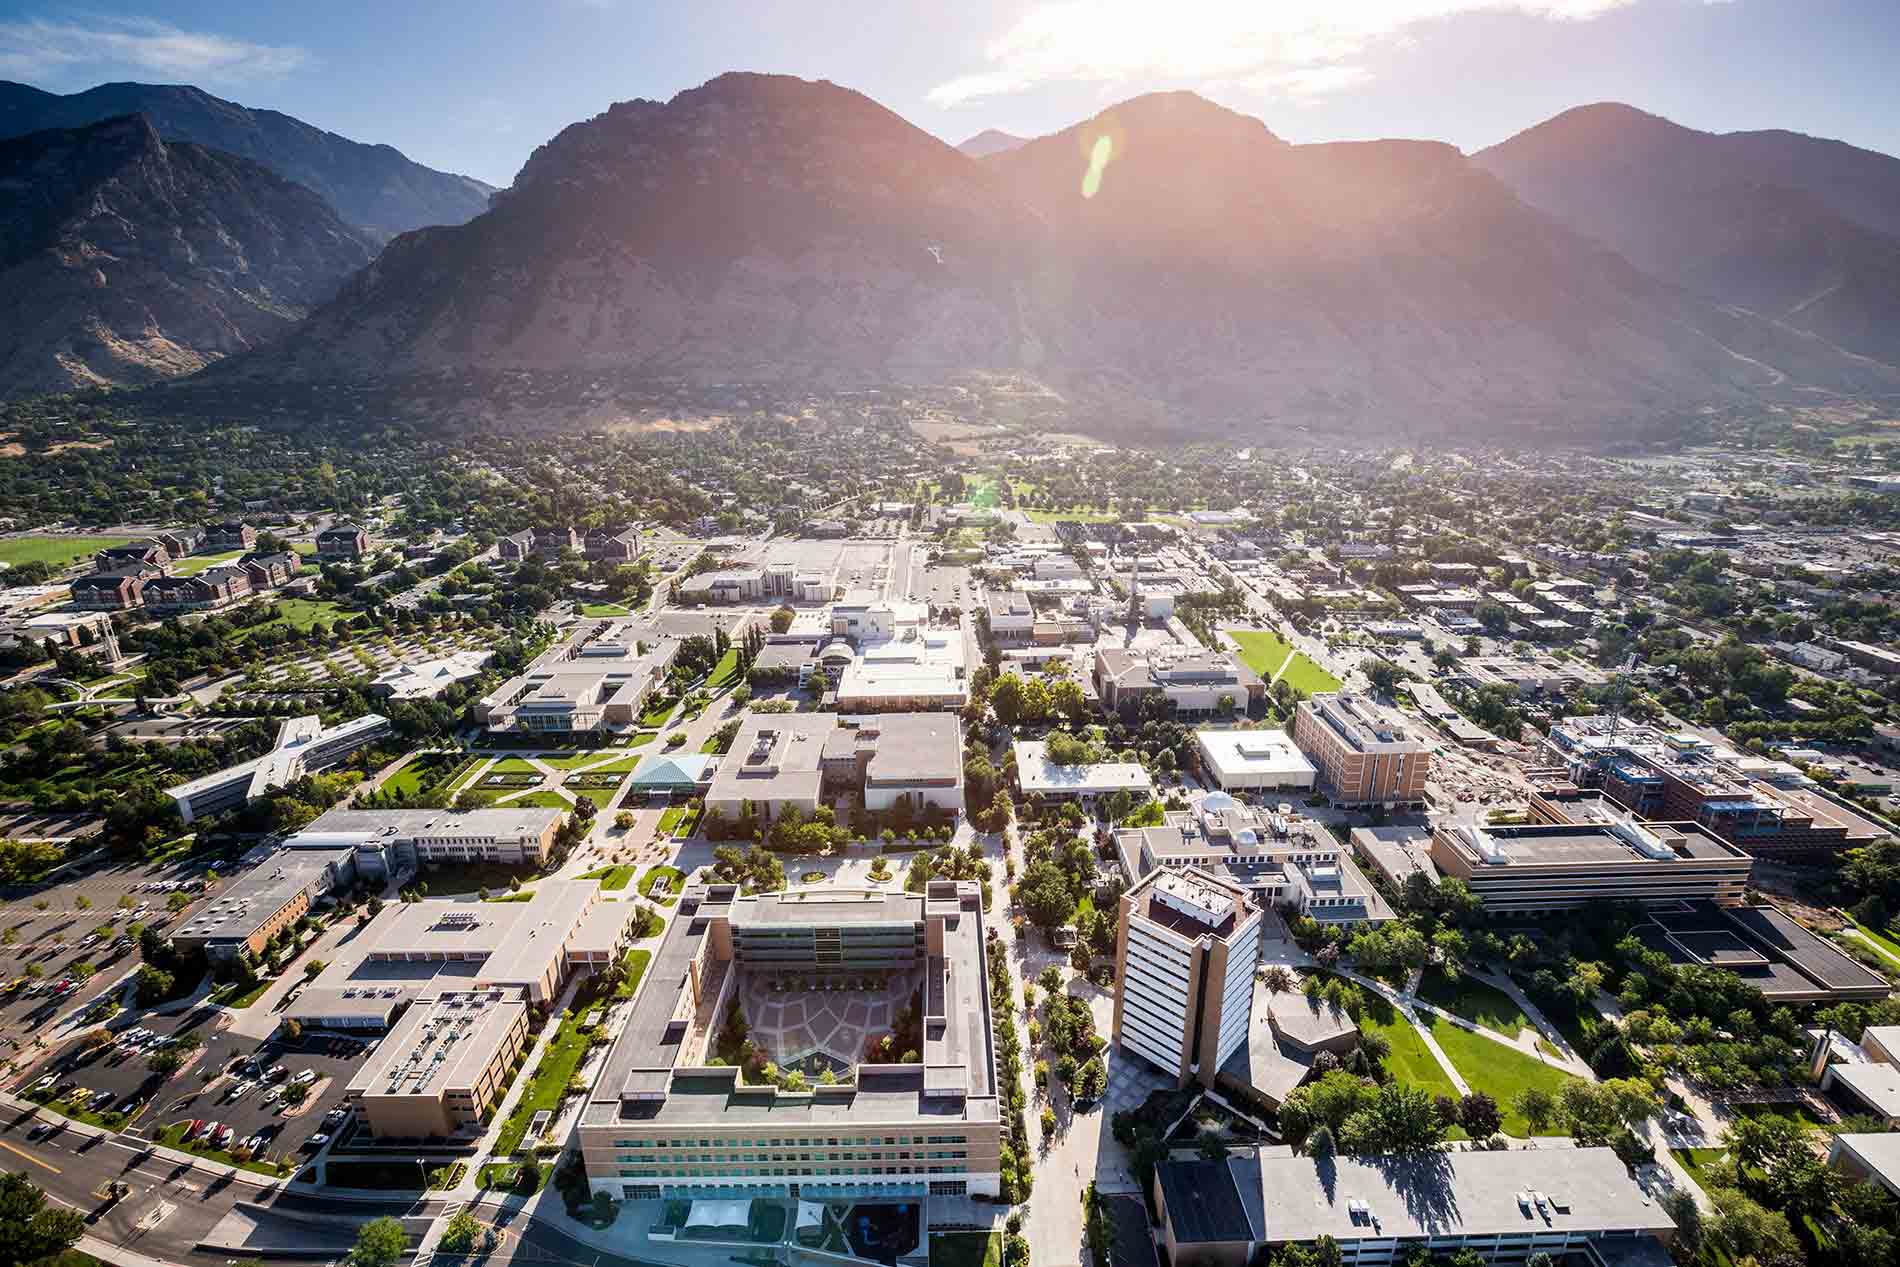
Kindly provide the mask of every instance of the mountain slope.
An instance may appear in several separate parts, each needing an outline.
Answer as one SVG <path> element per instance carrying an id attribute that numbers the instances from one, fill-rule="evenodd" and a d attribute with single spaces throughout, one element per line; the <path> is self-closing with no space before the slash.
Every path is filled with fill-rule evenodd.
<path id="1" fill-rule="evenodd" d="M 1738 305 L 1886 362 L 1900 361 L 1900 160 L 1788 132 L 1714 134 L 1696 131 L 1622 105 L 1597 105 L 1568 111 L 1473 157 L 1528 202 L 1628 257 L 1638 268 L 1724 304 Z"/>
<path id="2" fill-rule="evenodd" d="M 246 160 L 185 143 L 165 143 L 141 115 L 71 129 L 54 129 L 0 142 L 0 394 L 143 382 L 190 372 L 220 357 L 249 349 L 282 332 L 372 257 L 375 246 L 312 192 Z"/>
<path id="3" fill-rule="evenodd" d="M 979 159 L 1018 148 L 1026 142 L 1025 138 L 996 129 L 987 129 L 958 144 L 955 148 L 970 157 Z"/>
<path id="4" fill-rule="evenodd" d="M 1258 121 L 1181 92 L 1138 97 L 1074 128 L 977 161 L 940 143 L 863 96 L 824 82 L 729 74 L 666 102 L 626 102 L 543 145 L 489 212 L 466 225 L 403 235 L 282 347 L 226 372 L 328 378 L 452 369 L 615 369 L 642 375 L 835 386 L 929 380 L 967 372 L 1027 373 L 1057 389 L 1096 426 L 1184 434 L 1259 424 L 1370 427 L 1403 434 L 1599 426 L 1803 388 L 1893 390 L 1900 376 L 1807 335 L 1698 300 L 1637 273 L 1625 260 L 1534 211 L 1449 146 L 1414 142 L 1288 146 Z"/>
<path id="5" fill-rule="evenodd" d="M 413 162 L 391 146 L 363 144 L 322 130 L 280 112 L 247 108 L 189 86 L 111 83 L 64 97 L 14 82 L 0 81 L 0 137 L 21 135 L 50 128 L 77 128 L 109 118 L 138 113 L 146 115 L 164 139 L 187 141 L 249 159 L 320 194 L 348 221 L 382 237 L 429 225 L 462 223 L 484 210 L 493 188 L 474 178 L 438 171 Z"/>

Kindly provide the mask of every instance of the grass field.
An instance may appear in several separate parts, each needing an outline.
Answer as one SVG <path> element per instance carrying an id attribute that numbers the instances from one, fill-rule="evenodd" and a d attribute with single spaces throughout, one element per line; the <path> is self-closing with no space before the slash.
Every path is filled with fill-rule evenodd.
<path id="1" fill-rule="evenodd" d="M 32 562 L 43 562 L 60 568 L 103 549 L 129 544 L 134 538 L 120 536 L 12 536 L 0 538 L 0 562 L 16 565 Z"/>
<path id="2" fill-rule="evenodd" d="M 615 997 L 622 1000 L 633 997 L 651 961 L 652 951 L 645 949 L 637 948 L 628 951 L 623 962 L 628 970 L 626 979 L 616 992 Z"/>
<path id="3" fill-rule="evenodd" d="M 1033 522 L 1046 524 L 1061 522 L 1098 523 L 1116 522 L 1123 518 L 1119 512 L 1075 509 L 1065 510 L 1043 510 L 1031 509 L 1023 512 L 1026 517 Z"/>
<path id="4" fill-rule="evenodd" d="M 676 902 L 683 877 L 683 873 L 677 868 L 666 866 L 656 866 L 647 871 L 641 878 L 638 885 L 638 891 L 641 896 L 650 898 L 658 903 L 669 904 Z M 671 880 L 670 892 L 656 897 L 651 893 L 655 883 L 661 876 Z"/>
<path id="5" fill-rule="evenodd" d="M 265 979 L 240 993 L 214 995 L 212 1001 L 223 1006 L 233 1008 L 247 1008 L 264 994 L 274 983 L 274 979 Z"/>
<path id="6" fill-rule="evenodd" d="M 581 616 L 591 618 L 622 617 L 632 615 L 631 610 L 617 603 L 590 603 L 581 604 L 578 611 Z"/>
<path id="7" fill-rule="evenodd" d="M 237 635 L 240 640 L 254 630 L 286 625 L 305 633 L 320 622 L 334 627 L 356 620 L 356 614 L 343 611 L 338 604 L 325 600 L 297 598 L 282 598 L 270 601 L 279 609 L 279 615 L 273 619 L 248 627 Z"/>
<path id="8" fill-rule="evenodd" d="M 578 769 L 612 754 L 612 749 L 598 749 L 596 750 L 585 750 L 563 756 L 542 756 L 535 759 L 540 763 L 554 769 L 571 771 Z"/>
<path id="9" fill-rule="evenodd" d="M 642 716 L 640 723 L 642 727 L 655 728 L 662 726 L 673 713 L 678 703 L 677 699 L 660 705 L 651 706 Z"/>
<path id="10" fill-rule="evenodd" d="M 468 762 L 472 770 L 475 761 L 461 753 L 449 752 L 424 752 L 414 756 L 383 784 L 382 790 L 393 796 L 404 797 L 414 796 L 433 788 L 453 774 L 464 762 Z"/>
<path id="11" fill-rule="evenodd" d="M 1369 1009 L 1360 1022 L 1362 1030 L 1381 1033 L 1390 1045 L 1390 1052 L 1385 1062 L 1386 1069 L 1401 1082 L 1420 1088 L 1434 1095 L 1457 1095 L 1456 1089 L 1412 1025 L 1394 1011 L 1390 1012 L 1390 1020 L 1375 1019 L 1374 1009 Z"/>
<path id="12" fill-rule="evenodd" d="M 1503 1113 L 1505 1134 L 1520 1137 L 1529 1135 L 1529 1126 L 1511 1106 L 1519 1094 L 1533 1085 L 1557 1095 L 1573 1076 L 1543 1063 L 1515 1049 L 1442 1021 L 1431 1024 L 1431 1034 L 1472 1089 L 1490 1094 Z"/>
<path id="13" fill-rule="evenodd" d="M 1279 675 L 1295 689 L 1307 695 L 1341 689 L 1341 683 L 1306 655 L 1297 651 L 1276 633 L 1266 630 L 1229 630 L 1223 631 L 1237 643 L 1244 662 L 1267 682 L 1272 682 Z"/>
<path id="14" fill-rule="evenodd" d="M 602 788 L 592 788 L 578 787 L 568 789 L 572 795 L 591 801 L 597 810 L 605 810 L 618 792 L 618 787 Z"/>
<path id="15" fill-rule="evenodd" d="M 525 759 L 512 757 L 499 760 L 487 771 L 487 775 L 518 775 L 525 774 L 540 775 L 542 771 Z"/>
<path id="16" fill-rule="evenodd" d="M 1724 1148 L 1673 1148 L 1669 1151 L 1699 1185 L 1706 1185 L 1708 1181 L 1706 1171 L 1709 1166 L 1727 1158 L 1728 1150 Z"/>
<path id="17" fill-rule="evenodd" d="M 588 1040 L 581 1031 L 578 1019 L 571 1017 L 563 1022 L 535 1070 L 521 1098 L 498 1134 L 494 1155 L 506 1158 L 519 1147 L 535 1111 L 555 1109 L 588 1047 Z"/>
<path id="18" fill-rule="evenodd" d="M 1851 926 L 1859 930 L 1897 960 L 1900 960 L 1900 940 L 1896 940 L 1894 936 L 1887 932 L 1859 922 L 1849 917 L 1848 922 Z"/>
<path id="19" fill-rule="evenodd" d="M 930 1235 L 928 1245 L 929 1267 L 1000 1267 L 1002 1252 L 1002 1234 L 995 1232 L 983 1233 L 951 1233 Z"/>
<path id="20" fill-rule="evenodd" d="M 190 556 L 174 564 L 172 570 L 174 576 L 193 576 L 219 565 L 234 562 L 246 552 L 240 549 L 211 554 Z"/>
<path id="21" fill-rule="evenodd" d="M 539 790 L 498 802 L 498 808 L 529 808 L 567 810 L 573 808 L 571 803 L 553 791 Z M 579 794 L 581 790 L 577 789 L 575 794 Z"/>
<path id="22" fill-rule="evenodd" d="M 1466 975 L 1453 982 L 1440 970 L 1433 968 L 1425 971 L 1417 994 L 1428 1002 L 1512 1038 L 1523 1028 L 1532 1027 L 1530 1019 L 1507 994 L 1495 987 Z"/>
<path id="23" fill-rule="evenodd" d="M 708 688 L 713 689 L 721 689 L 735 682 L 739 676 L 738 661 L 738 646 L 730 646 L 715 666 L 708 677 Z"/>
<path id="24" fill-rule="evenodd" d="M 578 878 L 599 880 L 602 890 L 618 890 L 626 888 L 633 878 L 636 868 L 630 864 L 623 864 L 596 869 L 584 874 Z"/>
<path id="25" fill-rule="evenodd" d="M 687 806 L 682 805 L 672 805 L 663 811 L 658 827 L 659 834 L 666 835 L 673 833 L 685 815 Z"/>

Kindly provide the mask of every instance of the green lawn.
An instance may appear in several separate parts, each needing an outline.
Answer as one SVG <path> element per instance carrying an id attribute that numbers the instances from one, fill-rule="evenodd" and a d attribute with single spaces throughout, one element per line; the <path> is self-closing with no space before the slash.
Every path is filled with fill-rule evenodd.
<path id="1" fill-rule="evenodd" d="M 588 1048 L 587 1038 L 581 1032 L 577 1017 L 564 1020 L 535 1070 L 520 1100 L 498 1134 L 494 1156 L 505 1157 L 512 1155 L 520 1145 L 535 1111 L 556 1109 L 564 1091 Z"/>
<path id="2" fill-rule="evenodd" d="M 499 808 L 533 808 L 565 810 L 573 809 L 571 803 L 554 791 L 538 790 L 497 802 Z"/>
<path id="3" fill-rule="evenodd" d="M 1264 680 L 1270 680 L 1293 651 L 1293 647 L 1276 633 L 1264 630 L 1242 630 L 1228 629 L 1223 631 L 1239 645 L 1242 661 Z"/>
<path id="4" fill-rule="evenodd" d="M 511 881 L 519 881 L 525 884 L 536 878 L 537 873 L 533 867 L 509 866 L 493 862 L 427 863 L 418 879 L 428 887 L 428 895 L 437 897 L 475 892 L 485 887 L 492 892 L 509 890 Z"/>
<path id="5" fill-rule="evenodd" d="M 602 774 L 617 773 L 622 774 L 629 773 L 636 768 L 643 758 L 638 756 L 630 756 L 592 768 L 588 772 Z M 647 739 L 653 737 L 648 734 Z"/>
<path id="6" fill-rule="evenodd" d="M 334 626 L 354 622 L 357 614 L 345 612 L 336 602 L 292 597 L 268 600 L 280 610 L 278 616 L 240 631 L 237 636 L 240 641 L 255 630 L 287 625 L 305 633 L 318 623 Z"/>
<path id="7" fill-rule="evenodd" d="M 640 723 L 643 727 L 654 728 L 662 726 L 673 713 L 678 704 L 678 700 L 672 700 L 651 706 L 643 715 Z"/>
<path id="8" fill-rule="evenodd" d="M 1727 1158 L 1728 1150 L 1724 1148 L 1673 1148 L 1669 1151 L 1697 1183 L 1706 1186 L 1709 1182 L 1706 1171 L 1709 1166 Z"/>
<path id="9" fill-rule="evenodd" d="M 178 576 L 193 576 L 221 564 L 231 563 L 242 557 L 245 552 L 240 549 L 204 555 L 192 555 L 172 565 L 172 574 Z"/>
<path id="10" fill-rule="evenodd" d="M 1440 970 L 1433 967 L 1425 972 L 1417 994 L 1428 1002 L 1510 1037 L 1515 1037 L 1522 1028 L 1532 1027 L 1531 1021 L 1512 999 L 1500 989 L 1464 974 L 1454 983 Z"/>
<path id="11" fill-rule="evenodd" d="M 662 814 L 658 827 L 659 835 L 668 835 L 673 833 L 685 815 L 687 809 L 686 805 L 670 805 Z"/>
<path id="12" fill-rule="evenodd" d="M 1123 518 L 1119 512 L 1072 509 L 1059 511 L 1032 509 L 1023 512 L 1027 518 L 1033 522 L 1047 524 L 1061 522 L 1099 523 L 1116 522 Z"/>
<path id="13" fill-rule="evenodd" d="M 1359 1022 L 1363 1031 L 1381 1033 L 1390 1045 L 1390 1052 L 1385 1061 L 1385 1068 L 1394 1078 L 1408 1085 L 1420 1088 L 1434 1095 L 1457 1095 L 1456 1089 L 1412 1025 L 1392 1010 L 1390 1021 L 1374 1020 L 1374 1009 L 1369 1009 Z"/>
<path id="14" fill-rule="evenodd" d="M 64 567 L 79 559 L 93 554 L 100 550 L 129 544 L 136 539 L 123 536 L 12 536 L 0 538 L 0 562 L 16 565 L 32 562 L 44 562 L 57 567 Z"/>
<path id="15" fill-rule="evenodd" d="M 621 864 L 597 869 L 581 875 L 579 879 L 594 879 L 600 881 L 600 887 L 604 890 L 620 890 L 626 888 L 631 881 L 636 869 L 632 864 Z"/>
<path id="16" fill-rule="evenodd" d="M 511 903 L 526 902 L 532 900 L 534 893 L 533 889 L 525 888 L 517 892 L 506 893 L 488 896 L 485 901 L 499 903 Z"/>
<path id="17" fill-rule="evenodd" d="M 225 1007 L 238 1008 L 247 1008 L 264 994 L 274 983 L 274 979 L 266 979 L 240 993 L 218 996 L 214 996 L 213 1001 Z"/>
<path id="18" fill-rule="evenodd" d="M 666 866 L 657 866 L 648 870 L 641 878 L 638 885 L 639 894 L 660 903 L 671 904 L 676 901 L 683 877 L 683 872 L 677 868 Z M 662 877 L 667 878 L 671 883 L 671 888 L 668 893 L 655 897 L 652 892 L 654 883 Z"/>
<path id="19" fill-rule="evenodd" d="M 541 763 L 554 769 L 571 771 L 613 754 L 611 748 L 582 751 L 563 756 L 543 756 L 536 758 Z"/>
<path id="20" fill-rule="evenodd" d="M 577 797 L 584 798 L 592 802 L 597 810 L 605 810 L 618 791 L 618 787 L 604 788 L 592 788 L 579 787 L 567 789 Z"/>
<path id="21" fill-rule="evenodd" d="M 1900 961 L 1900 940 L 1896 940 L 1892 935 L 1883 930 L 1877 929 L 1850 918 L 1847 923 L 1859 930 L 1896 959 Z"/>
<path id="22" fill-rule="evenodd" d="M 616 603 L 602 603 L 588 602 L 580 605 L 579 612 L 581 616 L 589 618 L 622 617 L 633 614 L 628 608 Z"/>
<path id="23" fill-rule="evenodd" d="M 1529 1126 L 1511 1106 L 1520 1093 L 1535 1085 L 1557 1096 L 1573 1076 L 1504 1045 L 1441 1020 L 1431 1024 L 1431 1034 L 1472 1089 L 1490 1094 L 1503 1112 L 1505 1134 L 1522 1137 L 1530 1134 Z"/>
<path id="24" fill-rule="evenodd" d="M 716 664 L 709 676 L 707 685 L 711 689 L 720 689 L 733 683 L 738 677 L 738 646 L 730 646 Z"/>
<path id="25" fill-rule="evenodd" d="M 1000 1267 L 1003 1241 L 1001 1232 L 983 1233 L 955 1233 L 933 1234 L 928 1238 L 929 1267 Z"/>
<path id="26" fill-rule="evenodd" d="M 523 758 L 510 757 L 499 760 L 486 771 L 486 775 L 530 774 L 539 776 L 543 772 Z"/>
<path id="27" fill-rule="evenodd" d="M 475 763 L 474 759 L 457 752 L 426 752 L 415 755 L 383 784 L 381 791 L 396 797 L 411 797 L 433 789 L 453 775 L 466 763 L 472 768 Z"/>
<path id="28" fill-rule="evenodd" d="M 623 1000 L 633 997 L 651 961 L 652 951 L 645 949 L 637 948 L 629 951 L 623 961 L 627 968 L 627 979 L 617 991 L 615 997 Z"/>
<path id="29" fill-rule="evenodd" d="M 1339 690 L 1342 684 L 1306 655 L 1297 651 L 1273 630 L 1223 630 L 1238 644 L 1243 661 L 1266 681 L 1270 683 L 1285 665 L 1283 680 L 1304 695 Z"/>

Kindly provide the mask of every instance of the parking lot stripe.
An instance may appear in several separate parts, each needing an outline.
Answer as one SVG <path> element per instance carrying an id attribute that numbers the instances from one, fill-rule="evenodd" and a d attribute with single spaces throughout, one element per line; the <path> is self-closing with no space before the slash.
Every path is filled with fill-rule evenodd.
<path id="1" fill-rule="evenodd" d="M 57 1174 L 64 1173 L 61 1169 L 26 1151 L 0 1140 L 0 1147 L 16 1154 L 35 1164 L 43 1167 Z"/>

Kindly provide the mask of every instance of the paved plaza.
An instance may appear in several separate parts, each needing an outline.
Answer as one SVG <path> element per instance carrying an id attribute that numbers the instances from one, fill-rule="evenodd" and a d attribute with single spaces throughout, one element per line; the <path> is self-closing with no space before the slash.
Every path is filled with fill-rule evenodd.
<path id="1" fill-rule="evenodd" d="M 750 969 L 743 973 L 738 989 L 752 1040 L 783 1068 L 804 1068 L 809 1075 L 824 1067 L 851 1066 L 863 1059 L 867 1043 L 891 1032 L 898 1017 L 922 985 L 922 971 L 916 968 L 876 973 L 844 973 L 830 978 L 789 969 L 783 974 Z M 868 979 L 883 982 L 876 988 L 861 988 Z M 815 1053 L 820 1059 L 807 1062 Z"/>

